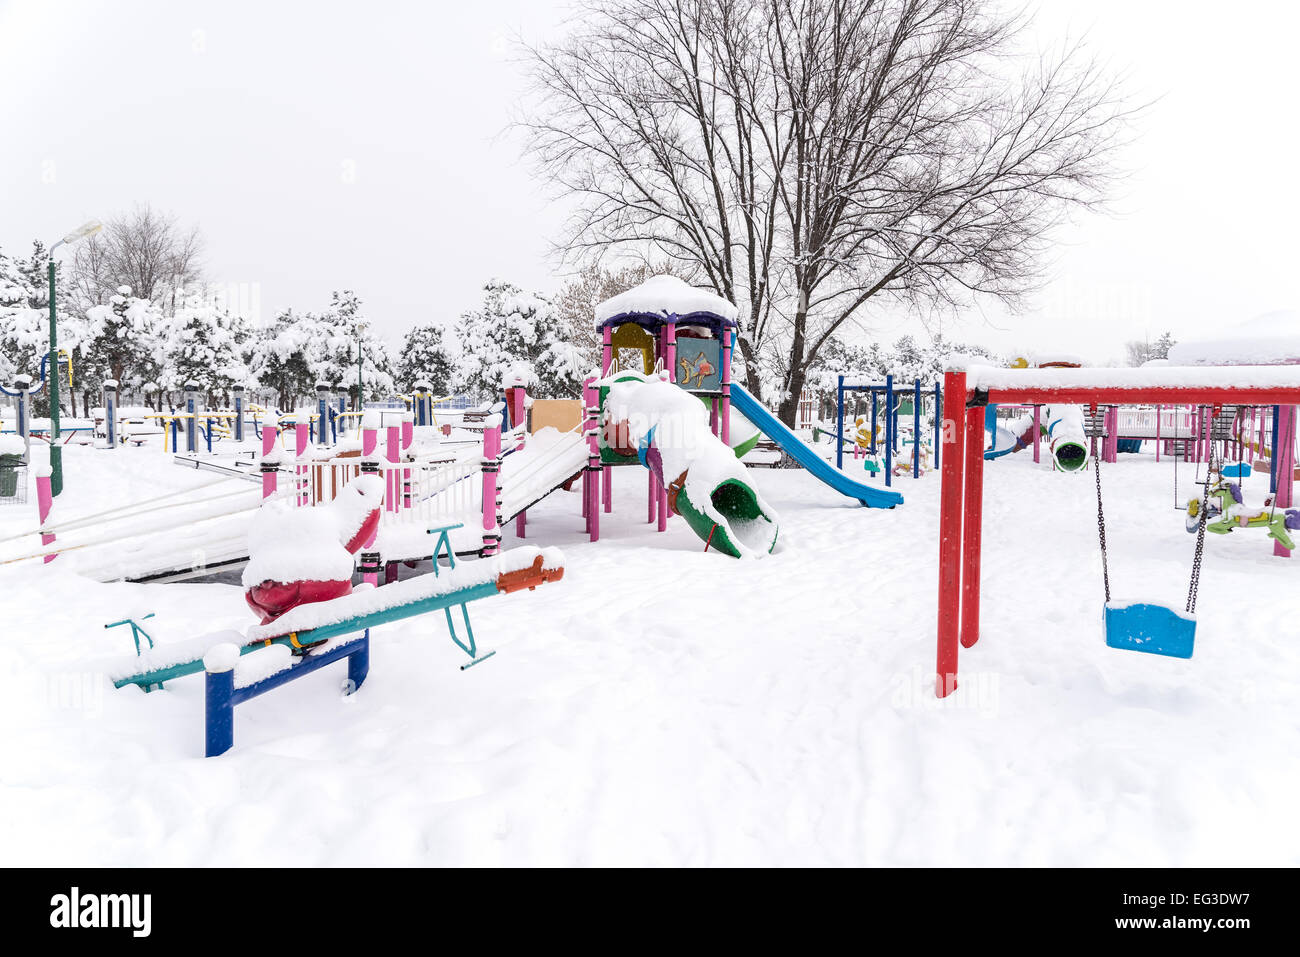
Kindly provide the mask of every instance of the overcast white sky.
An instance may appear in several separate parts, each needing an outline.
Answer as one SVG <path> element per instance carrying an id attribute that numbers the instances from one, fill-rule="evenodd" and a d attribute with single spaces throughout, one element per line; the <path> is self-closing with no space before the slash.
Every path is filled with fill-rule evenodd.
<path id="1" fill-rule="evenodd" d="M 523 82 L 510 60 L 511 37 L 540 38 L 557 31 L 567 8 L 561 0 L 477 0 L 472 4 L 117 0 L 111 3 L 0 0 L 0 246 L 17 254 L 36 236 L 51 241 L 74 225 L 147 201 L 203 228 L 211 278 L 256 292 L 263 317 L 289 304 L 304 310 L 324 307 L 332 289 L 355 288 L 370 318 L 394 340 L 411 323 L 451 315 L 475 304 L 481 283 L 496 274 L 545 293 L 563 282 L 545 256 L 563 213 L 544 196 L 506 127 Z M 1056 348 L 1082 352 L 1096 362 L 1119 356 L 1124 340 L 1169 329 L 1185 339 L 1263 312 L 1300 306 L 1293 224 L 1300 219 L 1300 193 L 1292 186 L 1297 153 L 1295 37 L 1300 34 L 1300 4 L 1259 0 L 1232 4 L 1168 0 L 1047 0 L 1039 5 L 1036 38 L 1045 46 L 1069 32 L 1088 32 L 1092 46 L 1129 74 L 1138 98 L 1156 99 L 1125 161 L 1133 170 L 1110 218 L 1092 216 L 1065 232 L 1052 279 L 1027 316 L 970 313 L 950 335 L 1007 349 Z"/>

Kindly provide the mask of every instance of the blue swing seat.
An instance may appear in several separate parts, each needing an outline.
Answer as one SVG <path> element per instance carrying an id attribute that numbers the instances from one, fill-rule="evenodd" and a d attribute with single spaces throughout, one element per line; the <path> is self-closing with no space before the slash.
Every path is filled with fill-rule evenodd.
<path id="1" fill-rule="evenodd" d="M 1111 601 L 1104 605 L 1104 628 L 1107 645 L 1111 647 L 1181 658 L 1192 658 L 1196 625 L 1195 615 L 1160 605 L 1143 602 Z"/>
<path id="2" fill-rule="evenodd" d="M 1252 473 L 1252 468 L 1250 464 L 1244 462 L 1223 467 L 1220 474 L 1225 478 L 1242 478 L 1249 477 Z"/>

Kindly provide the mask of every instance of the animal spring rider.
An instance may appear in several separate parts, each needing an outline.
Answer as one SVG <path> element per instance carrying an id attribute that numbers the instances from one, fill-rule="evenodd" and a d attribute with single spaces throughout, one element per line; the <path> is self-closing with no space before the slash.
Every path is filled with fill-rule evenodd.
<path id="1" fill-rule="evenodd" d="M 1224 476 L 1221 469 L 1212 467 L 1207 476 L 1207 487 L 1204 510 L 1201 498 L 1192 498 L 1187 503 L 1185 523 L 1188 532 L 1195 534 L 1203 523 L 1207 531 L 1217 534 L 1227 534 L 1240 528 L 1267 528 L 1267 536 L 1289 551 L 1296 547 L 1290 532 L 1300 530 L 1300 509 L 1277 510 L 1275 496 L 1268 496 L 1261 507 L 1245 505 L 1240 485 Z"/>

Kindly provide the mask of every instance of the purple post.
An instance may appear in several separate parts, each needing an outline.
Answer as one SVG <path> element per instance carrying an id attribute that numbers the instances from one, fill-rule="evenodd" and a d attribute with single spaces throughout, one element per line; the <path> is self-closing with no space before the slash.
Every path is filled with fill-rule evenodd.
<path id="1" fill-rule="evenodd" d="M 608 376 L 612 367 L 613 361 L 612 328 L 606 324 L 602 330 L 602 359 L 601 374 L 602 378 Z"/>
<path id="2" fill-rule="evenodd" d="M 656 480 L 653 472 L 647 470 L 648 478 L 648 522 L 653 524 L 656 520 L 656 514 L 658 498 L 656 486 Z"/>
<path id="3" fill-rule="evenodd" d="M 274 495 L 277 489 L 278 469 L 278 463 L 269 460 L 274 458 L 274 453 L 278 435 L 278 429 L 276 425 L 268 423 L 262 428 L 262 462 L 261 466 L 263 499 L 269 498 Z"/>
<path id="4" fill-rule="evenodd" d="M 719 414 L 720 422 L 720 436 L 724 445 L 730 447 L 729 435 L 730 431 L 730 405 L 732 344 L 732 330 L 725 326 L 720 329 L 720 335 L 722 340 L 720 369 L 721 395 Z"/>
<path id="5" fill-rule="evenodd" d="M 1273 452 L 1277 465 L 1277 490 L 1274 505 L 1283 509 L 1293 506 L 1294 497 L 1295 443 L 1296 438 L 1297 406 L 1283 406 L 1278 408 L 1275 414 L 1280 415 L 1278 430 L 1277 447 Z M 1291 551 L 1282 547 L 1280 542 L 1274 541 L 1274 555 L 1278 557 L 1290 557 Z"/>
<path id="6" fill-rule="evenodd" d="M 48 467 L 43 467 L 38 472 L 36 480 L 37 486 L 38 510 L 39 520 L 42 527 L 45 525 L 52 509 L 53 497 L 51 479 L 51 474 Z M 55 534 L 48 534 L 42 533 L 41 538 L 42 547 L 55 543 L 56 538 Z M 43 560 L 43 564 L 49 564 L 56 558 L 58 554 L 47 554 Z"/>
<path id="7" fill-rule="evenodd" d="M 499 490 L 498 485 L 498 472 L 501 449 L 501 419 L 499 415 L 491 415 L 488 419 L 484 432 L 482 469 L 483 547 L 484 557 L 496 554 L 500 540 L 499 526 L 497 510 Z"/>
<path id="8" fill-rule="evenodd" d="M 609 466 L 604 466 L 602 470 L 602 476 L 604 511 L 611 514 L 612 506 L 612 468 Z"/>
<path id="9" fill-rule="evenodd" d="M 600 525 L 600 486 L 599 482 L 601 469 L 597 427 L 598 403 L 598 393 L 594 378 L 589 378 L 584 381 L 583 388 L 584 403 L 586 408 L 585 419 L 585 436 L 588 443 L 589 455 L 585 476 L 586 480 L 584 487 L 586 495 L 587 524 L 591 542 L 599 541 Z"/>
<path id="10" fill-rule="evenodd" d="M 661 327 L 662 341 L 662 350 L 665 366 L 668 373 L 668 381 L 676 383 L 676 355 L 677 351 L 676 332 L 676 321 L 670 321 Z"/>

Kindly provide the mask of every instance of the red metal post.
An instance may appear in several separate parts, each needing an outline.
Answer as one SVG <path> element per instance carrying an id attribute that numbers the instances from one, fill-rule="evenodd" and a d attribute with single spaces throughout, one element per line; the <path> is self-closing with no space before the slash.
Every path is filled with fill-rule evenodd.
<path id="1" fill-rule="evenodd" d="M 984 459 L 982 442 L 985 406 L 974 406 L 966 410 L 966 436 L 963 515 L 962 522 L 962 593 L 960 639 L 962 646 L 969 648 L 977 642 L 979 635 L 982 492 Z"/>
<path id="2" fill-rule="evenodd" d="M 945 697 L 956 689 L 959 647 L 960 613 L 960 570 L 962 538 L 962 508 L 966 409 L 966 373 L 949 371 L 945 373 L 943 391 L 940 525 L 936 684 L 936 696 Z"/>

